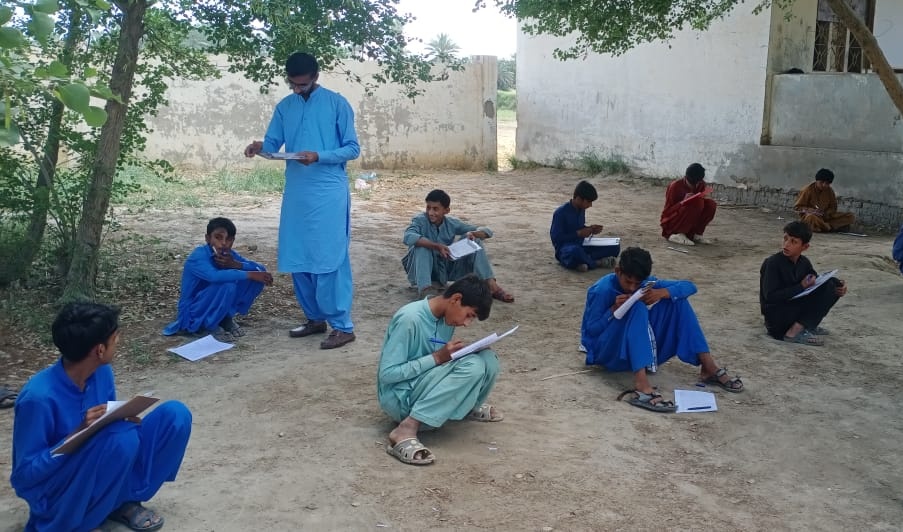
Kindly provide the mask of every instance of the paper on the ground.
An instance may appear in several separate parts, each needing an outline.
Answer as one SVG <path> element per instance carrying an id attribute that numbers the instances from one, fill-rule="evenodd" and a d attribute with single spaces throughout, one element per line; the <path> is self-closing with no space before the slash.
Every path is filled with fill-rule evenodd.
<path id="1" fill-rule="evenodd" d="M 266 159 L 273 160 L 303 160 L 306 158 L 298 153 L 292 152 L 258 152 L 258 155 Z"/>
<path id="2" fill-rule="evenodd" d="M 452 354 L 452 360 L 456 360 L 462 357 L 482 350 L 501 339 L 513 333 L 518 329 L 519 325 L 516 325 L 510 330 L 500 335 L 494 332 L 484 338 L 466 346 L 457 351 Z"/>
<path id="3" fill-rule="evenodd" d="M 463 238 L 448 246 L 448 247 L 452 260 L 457 260 L 463 257 L 471 254 L 482 249 L 475 241 L 467 238 Z"/>
<path id="4" fill-rule="evenodd" d="M 168 350 L 190 361 L 196 361 L 219 352 L 232 348 L 235 344 L 226 343 L 218 341 L 211 334 L 189 343 Z"/>
<path id="5" fill-rule="evenodd" d="M 836 276 L 836 275 L 839 270 L 836 269 L 831 271 L 824 273 L 820 275 L 816 278 L 815 284 L 806 289 L 792 298 L 790 299 L 796 299 L 807 295 L 815 290 L 823 284 L 829 279 Z"/>
<path id="6" fill-rule="evenodd" d="M 675 390 L 674 395 L 677 406 L 677 413 L 688 413 L 711 412 L 718 410 L 716 403 L 715 395 L 711 392 L 682 390 Z"/>
<path id="7" fill-rule="evenodd" d="M 620 238 L 616 237 L 602 237 L 592 236 L 584 239 L 583 244 L 585 246 L 613 246 L 620 245 Z"/>
<path id="8" fill-rule="evenodd" d="M 613 315 L 615 319 L 622 319 L 635 303 L 646 294 L 646 292 L 651 285 L 647 284 L 634 292 L 623 304 L 614 311 Z"/>

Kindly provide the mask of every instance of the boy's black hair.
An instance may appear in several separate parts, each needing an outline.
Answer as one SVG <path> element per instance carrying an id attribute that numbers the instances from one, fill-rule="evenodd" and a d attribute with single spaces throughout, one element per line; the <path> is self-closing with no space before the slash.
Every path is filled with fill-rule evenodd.
<path id="1" fill-rule="evenodd" d="M 79 362 L 85 359 L 93 348 L 99 344 L 105 344 L 118 329 L 120 309 L 104 304 L 88 302 L 74 302 L 64 306 L 57 315 L 52 325 L 52 337 L 63 358 L 70 362 Z"/>
<path id="2" fill-rule="evenodd" d="M 810 242 L 812 236 L 812 232 L 809 226 L 800 221 L 794 221 L 784 225 L 783 231 L 789 236 L 799 238 L 804 245 Z"/>
<path id="3" fill-rule="evenodd" d="M 833 183 L 835 175 L 830 169 L 822 168 L 816 173 L 815 178 L 816 181 L 825 181 L 829 183 Z"/>
<path id="4" fill-rule="evenodd" d="M 595 201 L 598 199 L 598 195 L 597 191 L 594 186 L 587 181 L 583 180 L 578 183 L 575 188 L 573 196 L 576 198 L 578 197 L 590 201 Z"/>
<path id="5" fill-rule="evenodd" d="M 651 273 L 653 263 L 650 254 L 647 250 L 637 247 L 629 247 L 620 254 L 618 265 L 621 273 L 639 280 L 645 280 Z"/>
<path id="6" fill-rule="evenodd" d="M 425 199 L 426 202 L 437 202 L 441 204 L 444 208 L 450 208 L 450 196 L 444 191 L 440 189 L 434 189 L 428 193 Z"/>
<path id="7" fill-rule="evenodd" d="M 489 318 L 492 302 L 492 295 L 487 281 L 479 279 L 475 274 L 469 274 L 455 282 L 445 290 L 442 297 L 447 299 L 458 293 L 462 294 L 461 305 L 475 308 L 479 322 Z"/>
<path id="8" fill-rule="evenodd" d="M 313 76 L 319 73 L 319 66 L 315 57 L 307 53 L 299 52 L 295 52 L 288 57 L 285 67 L 287 77 L 295 77 L 309 74 Z"/>
<path id="9" fill-rule="evenodd" d="M 699 163 L 693 163 L 687 167 L 685 175 L 689 183 L 694 184 L 698 183 L 705 178 L 705 168 Z"/>
<path id="10" fill-rule="evenodd" d="M 217 217 L 210 220 L 207 226 L 206 233 L 209 237 L 216 229 L 222 228 L 226 230 L 228 236 L 234 238 L 236 234 L 236 227 L 232 221 L 227 218 L 221 217 Z"/>

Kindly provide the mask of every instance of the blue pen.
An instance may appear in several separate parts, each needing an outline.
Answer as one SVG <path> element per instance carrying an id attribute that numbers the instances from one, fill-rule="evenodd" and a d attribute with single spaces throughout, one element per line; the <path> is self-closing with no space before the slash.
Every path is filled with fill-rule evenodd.
<path id="1" fill-rule="evenodd" d="M 435 338 L 430 338 L 429 341 L 433 343 L 443 345 L 447 344 L 447 342 L 443 340 Z"/>
<path id="2" fill-rule="evenodd" d="M 689 411 L 708 410 L 712 409 L 711 408 L 711 407 L 706 406 L 702 406 L 700 407 L 690 407 L 686 409 Z"/>

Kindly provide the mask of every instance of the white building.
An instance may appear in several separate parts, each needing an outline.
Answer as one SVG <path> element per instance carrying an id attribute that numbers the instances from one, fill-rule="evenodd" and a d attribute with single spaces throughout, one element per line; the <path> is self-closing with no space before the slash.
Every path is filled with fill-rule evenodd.
<path id="1" fill-rule="evenodd" d="M 749 3 L 739 5 L 729 17 L 704 32 L 684 31 L 670 42 L 644 44 L 619 57 L 591 55 L 585 60 L 557 61 L 552 50 L 573 44 L 569 39 L 519 34 L 517 60 L 518 107 L 517 158 L 551 164 L 587 151 L 603 158 L 620 157 L 639 173 L 659 177 L 679 176 L 690 162 L 700 162 L 708 169 L 707 179 L 724 185 L 757 188 L 797 189 L 811 181 L 818 168 L 827 167 L 836 172 L 835 187 L 839 194 L 881 204 L 860 206 L 867 221 L 890 224 L 900 219 L 903 206 L 903 120 L 848 32 L 836 23 L 822 0 L 796 0 L 789 18 L 778 7 L 755 16 Z M 903 73 L 903 0 L 851 0 L 871 26 L 891 64 Z M 803 74 L 783 73 L 790 69 L 801 69 Z"/>

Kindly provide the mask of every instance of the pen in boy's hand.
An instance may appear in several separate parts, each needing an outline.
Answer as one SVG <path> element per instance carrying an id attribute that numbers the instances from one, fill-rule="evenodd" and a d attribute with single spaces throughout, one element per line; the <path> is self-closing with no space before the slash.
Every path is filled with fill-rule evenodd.
<path id="1" fill-rule="evenodd" d="M 443 345 L 447 344 L 447 342 L 443 340 L 435 338 L 430 338 L 429 341 L 433 343 Z"/>

